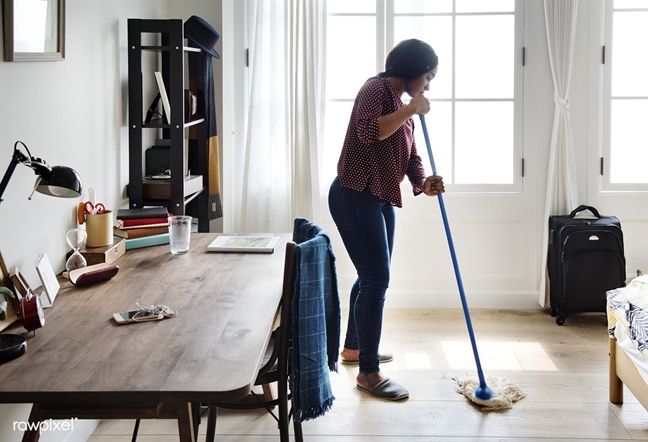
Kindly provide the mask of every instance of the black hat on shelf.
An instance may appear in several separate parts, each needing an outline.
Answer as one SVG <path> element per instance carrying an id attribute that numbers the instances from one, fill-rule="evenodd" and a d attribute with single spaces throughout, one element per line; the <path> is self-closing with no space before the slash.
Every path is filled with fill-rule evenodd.
<path id="1" fill-rule="evenodd" d="M 185 37 L 189 39 L 200 47 L 200 48 L 208 53 L 215 58 L 220 59 L 220 55 L 214 50 L 214 45 L 216 44 L 220 37 L 219 33 L 207 22 L 203 19 L 194 15 L 187 20 L 184 25 L 184 31 Z"/>

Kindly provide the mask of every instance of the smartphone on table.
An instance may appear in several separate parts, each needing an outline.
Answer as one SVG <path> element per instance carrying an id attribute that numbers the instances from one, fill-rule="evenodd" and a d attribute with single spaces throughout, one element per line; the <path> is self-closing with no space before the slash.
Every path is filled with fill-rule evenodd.
<path id="1" fill-rule="evenodd" d="M 113 318 L 117 324 L 124 324 L 160 320 L 164 318 L 164 314 L 158 314 L 142 310 L 134 310 L 136 311 L 131 311 L 115 313 L 113 314 Z"/>

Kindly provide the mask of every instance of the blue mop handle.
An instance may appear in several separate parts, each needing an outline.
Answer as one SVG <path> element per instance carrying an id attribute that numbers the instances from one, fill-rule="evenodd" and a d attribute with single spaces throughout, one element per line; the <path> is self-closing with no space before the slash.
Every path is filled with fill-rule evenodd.
<path id="1" fill-rule="evenodd" d="M 467 326 L 471 341 L 477 367 L 477 370 L 480 382 L 480 388 L 484 389 L 487 388 L 478 354 L 476 343 L 463 285 L 452 237 L 442 194 L 440 192 L 437 196 L 445 229 L 447 240 L 451 255 L 455 274 L 463 308 Z M 433 174 L 436 175 L 437 173 L 425 120 L 424 115 L 419 115 L 431 165 Z"/>

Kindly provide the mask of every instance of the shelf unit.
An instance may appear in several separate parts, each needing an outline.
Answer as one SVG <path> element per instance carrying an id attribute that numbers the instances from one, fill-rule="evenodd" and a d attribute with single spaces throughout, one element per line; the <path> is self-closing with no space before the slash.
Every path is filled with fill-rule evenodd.
<path id="1" fill-rule="evenodd" d="M 206 148 L 191 149 L 185 145 L 189 128 L 195 125 L 196 133 L 196 146 L 206 146 L 207 128 L 204 117 L 203 100 L 198 100 L 198 117 L 190 122 L 185 122 L 184 110 L 185 64 L 188 52 L 200 52 L 198 48 L 184 46 L 184 32 L 183 21 L 178 19 L 160 20 L 128 19 L 128 85 L 129 107 L 129 183 L 128 188 L 129 208 L 140 208 L 148 206 L 166 206 L 171 214 L 178 215 L 189 214 L 198 219 L 198 232 L 209 232 L 208 205 L 208 191 L 205 185 L 208 181 L 207 154 Z M 170 140 L 170 165 L 171 175 L 168 192 L 168 199 L 144 199 L 143 130 L 156 130 L 162 132 L 162 138 Z M 152 51 L 158 54 L 162 74 L 170 105 L 171 115 L 170 122 L 165 124 L 166 118 L 146 123 L 144 117 L 143 74 L 153 79 L 154 71 L 142 72 L 142 51 Z M 185 187 L 185 173 L 187 156 L 192 175 L 201 177 L 202 185 L 197 192 L 194 185 Z M 157 34 L 158 45 L 142 45 L 142 35 L 148 33 Z M 198 97 L 204 94 L 205 86 L 201 74 L 196 80 L 196 92 Z M 158 109 L 163 108 L 161 101 Z"/>

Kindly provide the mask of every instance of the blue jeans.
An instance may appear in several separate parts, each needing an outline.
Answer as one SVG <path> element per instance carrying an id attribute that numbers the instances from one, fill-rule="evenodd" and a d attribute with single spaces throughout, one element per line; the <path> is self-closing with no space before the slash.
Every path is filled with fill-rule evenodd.
<path id="1" fill-rule="evenodd" d="M 368 189 L 359 192 L 340 186 L 336 177 L 329 190 L 329 210 L 340 234 L 350 258 L 357 271 L 357 278 L 351 289 L 348 323 L 344 347 L 351 350 L 359 350 L 359 373 L 367 374 L 379 371 L 379 361 L 378 350 L 381 336 L 384 302 L 390 278 L 390 265 L 394 239 L 395 223 L 395 210 L 391 204 L 371 194 Z"/>

